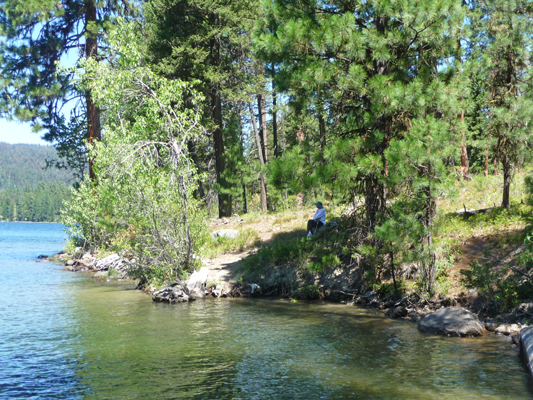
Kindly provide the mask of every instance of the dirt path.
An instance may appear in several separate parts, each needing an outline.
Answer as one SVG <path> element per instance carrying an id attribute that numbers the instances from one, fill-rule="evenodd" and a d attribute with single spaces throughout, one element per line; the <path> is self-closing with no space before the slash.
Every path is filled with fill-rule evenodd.
<path id="1" fill-rule="evenodd" d="M 240 261 L 251 253 L 251 250 L 247 250 L 242 252 L 221 254 L 215 258 L 207 260 L 208 273 L 207 284 L 222 284 L 236 281 L 238 277 L 236 271 L 238 265 Z"/>
<path id="2" fill-rule="evenodd" d="M 206 260 L 209 271 L 207 280 L 208 284 L 223 284 L 227 282 L 235 282 L 239 277 L 236 270 L 240 261 L 255 251 L 260 245 L 265 244 L 277 239 L 288 240 L 294 236 L 305 236 L 305 224 L 309 216 L 312 215 L 313 210 L 303 210 L 296 212 L 264 215 L 254 220 L 247 221 L 240 218 L 236 218 L 217 220 L 212 221 L 210 228 L 211 231 L 222 229 L 253 230 L 256 235 L 254 239 L 256 243 L 249 243 L 249 248 L 243 251 L 237 252 L 228 252 L 211 259 Z"/>

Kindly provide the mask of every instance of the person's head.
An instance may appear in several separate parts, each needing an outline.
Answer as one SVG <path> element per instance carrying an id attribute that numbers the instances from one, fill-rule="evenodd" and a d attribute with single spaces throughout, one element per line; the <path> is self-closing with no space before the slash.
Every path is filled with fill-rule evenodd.
<path id="1" fill-rule="evenodd" d="M 320 209 L 324 207 L 323 206 L 322 202 L 318 201 L 318 202 L 313 203 L 316 207 Z"/>

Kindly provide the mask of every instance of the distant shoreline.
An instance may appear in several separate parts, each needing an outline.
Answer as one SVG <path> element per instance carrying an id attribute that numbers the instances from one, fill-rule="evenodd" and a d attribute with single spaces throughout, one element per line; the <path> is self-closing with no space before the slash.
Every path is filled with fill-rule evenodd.
<path id="1" fill-rule="evenodd" d="M 0 223 L 52 223 L 61 224 L 61 222 L 57 222 L 41 221 L 0 221 Z"/>

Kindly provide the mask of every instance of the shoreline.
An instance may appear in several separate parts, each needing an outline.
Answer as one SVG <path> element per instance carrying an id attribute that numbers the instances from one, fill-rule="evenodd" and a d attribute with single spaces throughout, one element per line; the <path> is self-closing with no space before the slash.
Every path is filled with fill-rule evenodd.
<path id="1" fill-rule="evenodd" d="M 63 223 L 59 222 L 41 221 L 0 221 L 0 223 L 35 223 L 52 224 L 61 224 Z"/>
<path id="2" fill-rule="evenodd" d="M 470 307 L 471 296 L 464 296 L 457 298 L 450 297 L 442 299 L 432 300 L 422 299 L 417 296 L 408 295 L 398 300 L 393 300 L 388 297 L 384 297 L 373 291 L 368 291 L 361 293 L 340 290 L 333 285 L 329 287 L 321 286 L 320 290 L 321 296 L 316 299 L 299 299 L 294 296 L 278 293 L 279 288 L 265 287 L 263 291 L 260 285 L 248 282 L 239 283 L 229 280 L 222 282 L 208 282 L 208 267 L 204 267 L 190 276 L 189 282 L 174 282 L 160 288 L 149 285 L 141 285 L 137 282 L 137 289 L 151 296 L 154 301 L 173 302 L 183 302 L 191 300 L 246 297 L 284 299 L 291 301 L 315 301 L 319 300 L 339 304 L 356 306 L 381 311 L 387 318 L 406 320 L 416 323 L 420 322 L 424 317 L 444 308 L 461 308 L 479 317 L 475 312 L 475 308 Z M 95 279 L 104 279 L 122 281 L 137 281 L 127 276 L 127 270 L 130 265 L 127 260 L 115 254 L 102 258 L 86 253 L 77 258 L 72 254 L 60 252 L 47 258 L 46 261 L 63 264 L 65 271 L 91 273 Z M 478 319 L 485 329 L 485 334 L 493 334 L 511 337 L 513 344 L 519 346 L 519 341 L 516 340 L 522 330 L 529 326 L 524 323 L 529 311 L 533 311 L 533 303 L 526 303 L 527 307 L 521 316 L 516 313 L 500 314 Z M 200 281 L 194 277 L 196 273 L 204 272 L 204 276 Z M 190 284 L 191 278 L 196 279 L 195 287 Z M 157 292 L 167 291 L 156 299 Z M 171 294 L 178 291 L 182 291 L 178 296 Z M 278 281 L 276 285 L 283 285 L 283 281 Z"/>

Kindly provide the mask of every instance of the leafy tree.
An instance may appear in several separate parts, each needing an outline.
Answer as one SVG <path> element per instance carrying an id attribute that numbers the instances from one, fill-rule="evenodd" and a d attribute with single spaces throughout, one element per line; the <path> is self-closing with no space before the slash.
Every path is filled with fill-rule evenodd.
<path id="1" fill-rule="evenodd" d="M 143 61 L 141 34 L 132 25 L 125 24 L 110 35 L 112 57 L 107 64 L 88 60 L 84 65 L 86 73 L 83 77 L 84 87 L 92 93 L 97 104 L 104 111 L 106 134 L 103 141 L 95 145 L 95 168 L 98 172 L 98 185 L 86 181 L 73 195 L 73 200 L 63 214 L 64 222 L 70 229 L 73 236 L 81 235 L 95 246 L 129 250 L 136 257 L 138 277 L 145 281 L 153 279 L 168 280 L 174 279 L 194 267 L 194 256 L 203 233 L 203 218 L 198 209 L 199 204 L 192 194 L 198 187 L 198 175 L 188 152 L 187 142 L 205 133 L 199 122 L 201 118 L 200 105 L 203 98 L 194 91 L 191 84 L 158 76 Z M 99 202 L 92 200 L 95 195 Z"/>

